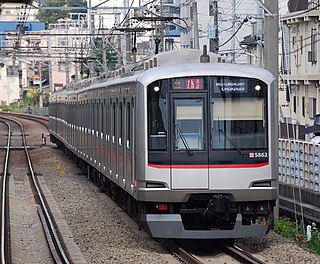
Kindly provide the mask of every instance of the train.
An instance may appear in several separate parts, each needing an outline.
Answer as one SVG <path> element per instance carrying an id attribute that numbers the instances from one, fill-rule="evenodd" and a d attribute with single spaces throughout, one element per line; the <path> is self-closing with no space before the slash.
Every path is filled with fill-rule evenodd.
<path id="1" fill-rule="evenodd" d="M 265 69 L 252 66 L 223 63 L 217 55 L 197 50 L 186 49 L 160 53 L 139 62 L 125 65 L 118 69 L 93 78 L 73 83 L 51 95 L 49 106 L 49 139 L 74 157 L 90 179 L 122 206 L 137 222 L 143 228 L 155 238 L 182 239 L 231 239 L 266 235 L 273 228 L 278 188 L 277 146 L 278 130 L 277 84 L 273 75 Z"/>

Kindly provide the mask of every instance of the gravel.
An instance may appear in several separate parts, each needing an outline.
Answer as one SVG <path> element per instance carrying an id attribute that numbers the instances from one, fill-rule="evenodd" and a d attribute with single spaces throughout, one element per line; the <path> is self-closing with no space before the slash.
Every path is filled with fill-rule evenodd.
<path id="1" fill-rule="evenodd" d="M 50 145 L 32 153 L 33 157 L 40 156 L 50 157 L 50 159 L 44 159 L 36 158 L 40 162 L 35 166 L 37 171 L 41 171 L 43 179 L 59 207 L 64 219 L 71 230 L 74 240 L 80 249 L 87 263 L 178 263 L 178 261 L 168 254 L 148 235 L 143 231 L 138 231 L 138 225 L 120 208 L 81 173 L 80 169 L 75 166 L 73 162 L 64 156 L 63 152 Z"/>
<path id="2" fill-rule="evenodd" d="M 63 218 L 71 232 L 74 241 L 84 256 L 86 263 L 179 263 L 176 259 L 169 255 L 147 234 L 143 230 L 139 231 L 136 223 L 130 218 L 110 199 L 83 175 L 75 163 L 53 144 L 49 143 L 47 134 L 47 146 L 31 151 L 32 157 L 35 157 L 35 171 L 39 173 L 41 182 L 45 184 L 60 210 Z M 238 244 L 267 263 L 320 263 L 320 257 L 307 249 L 301 247 L 297 244 L 274 233 L 270 232 L 267 236 L 260 238 L 238 239 Z"/>

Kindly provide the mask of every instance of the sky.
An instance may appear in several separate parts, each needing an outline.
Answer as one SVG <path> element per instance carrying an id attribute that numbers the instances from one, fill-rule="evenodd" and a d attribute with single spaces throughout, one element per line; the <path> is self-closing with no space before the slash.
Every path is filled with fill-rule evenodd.
<path id="1" fill-rule="evenodd" d="M 256 13 L 256 9 L 257 9 L 255 2 L 257 1 L 254 0 L 236 0 L 237 10 L 236 12 L 240 14 L 251 14 Z M 107 1 L 103 0 L 91 0 L 93 6 L 97 5 L 101 3 L 106 2 L 101 6 L 117 7 L 121 6 L 122 8 L 124 5 L 124 1 L 122 0 L 111 0 Z M 127 0 L 128 3 L 134 7 L 138 7 L 140 5 L 151 2 L 153 0 Z M 115 19 L 114 15 L 108 14 L 110 15 L 104 15 L 103 18 L 104 24 L 106 24 L 111 27 L 114 23 Z M 282 13 L 286 13 L 287 11 L 287 4 L 288 0 L 278 0 L 279 4 L 279 12 Z M 231 8 L 231 4 L 232 0 L 218 0 L 218 5 L 221 6 L 226 6 L 230 5 L 230 10 Z M 189 0 L 180 0 L 181 4 L 182 3 Z M 110 13 L 114 10 L 109 10 L 105 11 Z M 198 10 L 199 14 L 201 15 L 202 10 Z M 203 0 L 198 0 L 198 2 L 205 1 Z M 120 13 L 124 10 L 119 9 Z M 160 0 L 156 1 L 154 2 L 160 2 Z M 265 0 L 263 1 L 267 1 L 269 0 Z M 228 12 L 228 10 L 225 11 Z"/>

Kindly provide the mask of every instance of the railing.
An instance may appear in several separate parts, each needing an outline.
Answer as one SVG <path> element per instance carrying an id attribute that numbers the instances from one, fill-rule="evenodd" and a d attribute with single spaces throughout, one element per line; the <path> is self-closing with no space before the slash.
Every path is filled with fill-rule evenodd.
<path id="1" fill-rule="evenodd" d="M 26 113 L 33 114 L 41 115 L 45 116 L 49 116 L 49 107 L 37 108 L 39 107 L 33 106 L 32 108 L 30 107 L 26 109 Z"/>
<path id="2" fill-rule="evenodd" d="M 320 144 L 316 144 L 308 142 L 296 140 L 283 139 L 279 139 L 279 181 L 288 184 L 298 187 L 303 187 L 303 188 L 317 192 L 320 192 L 319 187 L 320 161 Z"/>

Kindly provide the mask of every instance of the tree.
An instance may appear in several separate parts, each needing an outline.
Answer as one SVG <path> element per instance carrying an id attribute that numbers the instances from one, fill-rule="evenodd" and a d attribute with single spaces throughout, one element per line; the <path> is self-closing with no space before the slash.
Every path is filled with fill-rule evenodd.
<path id="1" fill-rule="evenodd" d="M 48 9 L 45 9 L 47 10 L 40 9 L 38 16 L 38 20 L 45 22 L 47 26 L 52 23 L 57 23 L 58 20 L 68 18 L 69 14 L 69 13 L 73 13 L 75 12 L 80 13 L 84 13 L 88 12 L 84 9 L 78 10 Z M 44 7 L 87 7 L 87 1 L 85 0 L 44 0 L 41 6 Z"/>
<path id="2" fill-rule="evenodd" d="M 96 66 L 96 72 L 99 72 L 104 71 L 101 66 L 103 63 L 102 57 L 102 53 L 105 52 L 106 54 L 106 56 L 107 66 L 109 70 L 114 70 L 116 67 L 118 58 L 116 52 L 108 45 L 107 44 L 105 48 L 103 48 L 103 42 L 101 38 L 98 38 L 94 40 L 94 41 L 96 49 L 95 53 L 96 53 L 97 60 L 100 62 L 99 65 Z"/>

